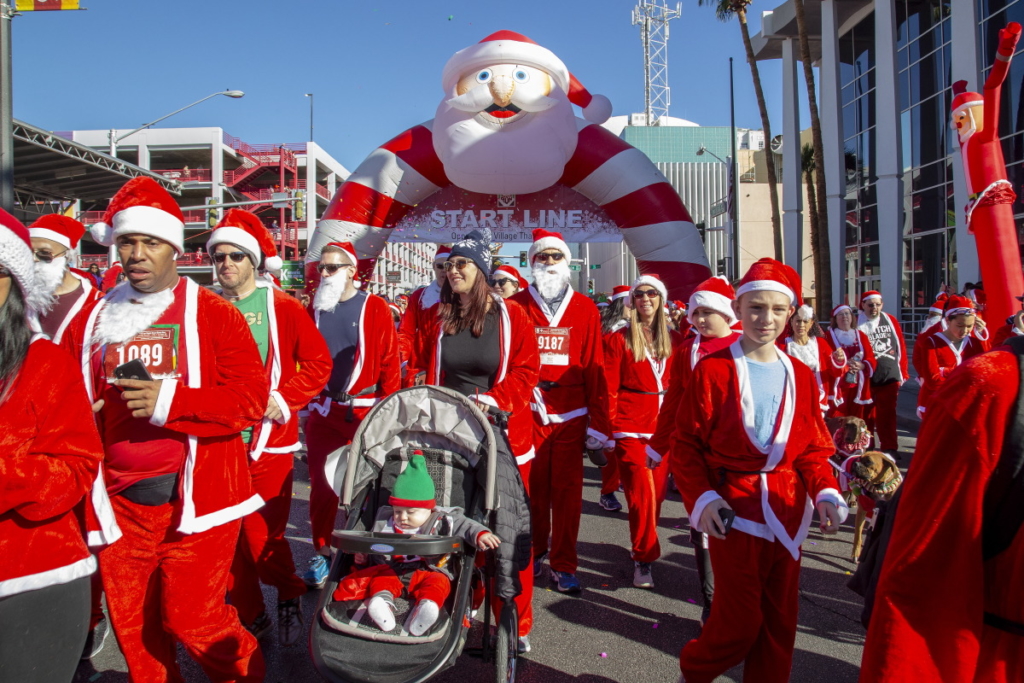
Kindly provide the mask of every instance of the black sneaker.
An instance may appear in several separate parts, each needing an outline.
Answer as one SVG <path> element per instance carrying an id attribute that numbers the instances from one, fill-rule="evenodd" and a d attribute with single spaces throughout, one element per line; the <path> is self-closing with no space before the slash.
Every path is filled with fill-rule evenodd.
<path id="1" fill-rule="evenodd" d="M 267 635 L 274 625 L 265 611 L 250 624 L 243 624 L 244 627 L 258 640 Z"/>
<path id="2" fill-rule="evenodd" d="M 279 646 L 286 647 L 294 646 L 300 639 L 304 631 L 300 597 L 297 597 L 289 600 L 278 602 L 277 609 L 278 633 Z"/>
<path id="3" fill-rule="evenodd" d="M 106 639 L 109 634 L 109 623 L 105 617 L 100 619 L 94 627 L 88 633 L 81 657 L 81 660 L 90 660 L 99 653 L 103 649 Z"/>
<path id="4" fill-rule="evenodd" d="M 702 608 L 700 619 L 700 625 L 702 629 L 705 626 L 710 616 L 711 610 L 711 603 L 705 603 Z"/>

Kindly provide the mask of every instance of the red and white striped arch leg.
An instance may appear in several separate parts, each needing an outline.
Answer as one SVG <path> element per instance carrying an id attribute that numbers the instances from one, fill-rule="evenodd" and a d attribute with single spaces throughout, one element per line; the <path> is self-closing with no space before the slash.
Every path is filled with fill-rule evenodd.
<path id="1" fill-rule="evenodd" d="M 671 299 L 687 300 L 693 288 L 711 274 L 701 238 L 682 200 L 655 165 L 643 153 L 600 126 L 578 119 L 580 139 L 559 183 L 577 191 L 601 207 L 618 226 L 642 273 L 657 273 L 665 283 Z M 360 277 L 368 278 L 394 227 L 412 208 L 450 183 L 432 145 L 431 121 L 409 129 L 372 152 L 337 191 L 310 240 L 307 255 L 307 281 L 318 281 L 315 266 L 323 246 L 332 241 L 348 241 L 354 245 L 360 258 Z"/>

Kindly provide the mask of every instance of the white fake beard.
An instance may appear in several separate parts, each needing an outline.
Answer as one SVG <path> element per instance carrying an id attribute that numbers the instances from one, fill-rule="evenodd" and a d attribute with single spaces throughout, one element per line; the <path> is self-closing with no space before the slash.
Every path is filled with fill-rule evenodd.
<path id="1" fill-rule="evenodd" d="M 558 263 L 549 265 L 534 263 L 532 269 L 532 273 L 534 280 L 534 286 L 543 299 L 548 300 L 556 297 L 564 291 L 569 282 L 571 275 L 568 261 L 564 259 Z"/>
<path id="2" fill-rule="evenodd" d="M 104 299 L 104 306 L 98 316 L 93 335 L 92 344 L 121 343 L 130 339 L 155 323 L 173 302 L 175 288 L 170 288 L 154 293 L 140 293 L 127 283 L 122 283 L 107 294 Z"/>
<path id="3" fill-rule="evenodd" d="M 425 288 L 419 300 L 421 308 L 425 310 L 431 307 L 439 302 L 441 288 L 436 282 L 433 282 Z"/>
<path id="4" fill-rule="evenodd" d="M 332 312 L 339 302 L 341 296 L 347 288 L 348 282 L 348 270 L 343 268 L 338 270 L 334 275 L 323 277 L 314 298 L 313 306 L 315 310 Z"/>
<path id="5" fill-rule="evenodd" d="M 48 295 L 53 295 L 56 290 L 62 283 L 68 268 L 68 262 L 66 257 L 62 256 L 53 259 L 50 263 L 38 262 L 34 262 L 34 275 L 37 285 Z"/>
<path id="6" fill-rule="evenodd" d="M 550 187 L 563 175 L 564 167 L 575 151 L 578 139 L 576 118 L 567 97 L 558 91 L 551 91 L 556 103 L 545 111 L 529 112 L 524 108 L 518 118 L 503 124 L 485 114 L 462 111 L 445 100 L 438 107 L 432 127 L 434 149 L 442 162 L 447 176 L 456 186 L 466 190 L 488 194 L 527 194 Z"/>

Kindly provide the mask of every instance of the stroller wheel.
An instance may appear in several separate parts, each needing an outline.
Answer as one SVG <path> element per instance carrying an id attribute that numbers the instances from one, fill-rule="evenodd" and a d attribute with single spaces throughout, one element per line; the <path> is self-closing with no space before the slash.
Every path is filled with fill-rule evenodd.
<path id="1" fill-rule="evenodd" d="M 503 605 L 497 626 L 496 643 L 494 656 L 496 680 L 497 683 L 515 683 L 518 654 L 518 617 L 516 605 L 511 600 Z"/>

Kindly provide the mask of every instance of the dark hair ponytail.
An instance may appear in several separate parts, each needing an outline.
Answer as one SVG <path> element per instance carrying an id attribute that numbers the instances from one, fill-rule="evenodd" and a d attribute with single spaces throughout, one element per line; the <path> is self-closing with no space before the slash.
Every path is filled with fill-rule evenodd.
<path id="1" fill-rule="evenodd" d="M 32 336 L 26 316 L 26 307 L 24 297 L 17 283 L 12 279 L 11 287 L 6 301 L 0 308 L 0 404 L 4 403 L 25 359 Z"/>

